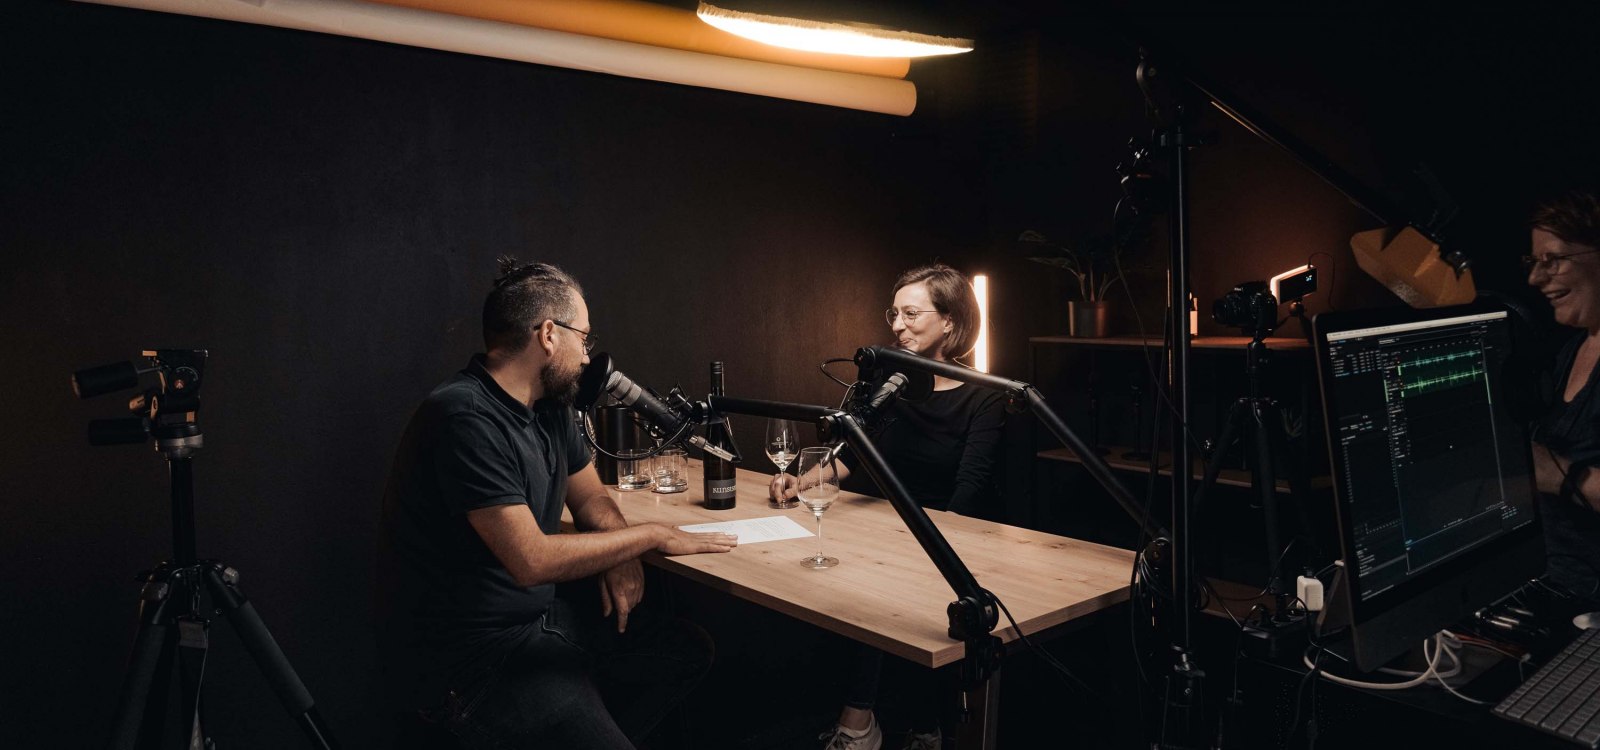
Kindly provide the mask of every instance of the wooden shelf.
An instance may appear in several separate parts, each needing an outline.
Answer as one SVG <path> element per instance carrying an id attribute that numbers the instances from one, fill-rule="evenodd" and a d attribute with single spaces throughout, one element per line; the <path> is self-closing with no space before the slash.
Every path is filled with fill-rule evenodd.
<path id="1" fill-rule="evenodd" d="M 1116 336 L 1100 338 L 1061 336 L 1037 336 L 1029 338 L 1030 344 L 1070 345 L 1075 346 L 1113 348 L 1127 348 L 1147 346 L 1158 348 L 1164 346 L 1161 339 L 1146 339 L 1135 336 Z M 1251 339 L 1244 336 L 1212 336 L 1191 338 L 1190 345 L 1191 349 L 1245 349 Z M 1309 344 L 1304 338 L 1265 338 L 1265 342 L 1269 350 L 1309 350 Z"/>
<path id="2" fill-rule="evenodd" d="M 1118 447 L 1109 447 L 1103 461 L 1114 469 L 1133 472 L 1147 473 L 1149 468 L 1148 459 L 1131 459 L 1126 456 L 1133 449 Z M 1218 484 L 1247 488 L 1251 487 L 1251 477 L 1249 471 L 1234 469 L 1222 469 L 1218 478 Z M 1082 464 L 1081 459 L 1071 450 L 1064 447 L 1039 451 L 1036 456 L 1043 459 Z M 1171 476 L 1171 455 L 1167 452 L 1161 452 L 1158 456 L 1158 473 L 1163 476 Z M 1310 479 L 1311 490 L 1331 488 L 1331 477 L 1317 476 Z M 1288 481 L 1280 478 L 1276 483 L 1276 492 L 1285 494 L 1289 492 Z M 1197 463 L 1193 479 L 1198 480 L 1203 478 L 1203 466 Z"/>

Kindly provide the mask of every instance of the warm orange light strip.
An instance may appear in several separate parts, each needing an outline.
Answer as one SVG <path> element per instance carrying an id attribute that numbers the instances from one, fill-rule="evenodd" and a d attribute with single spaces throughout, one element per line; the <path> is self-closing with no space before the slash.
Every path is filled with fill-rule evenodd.
<path id="1" fill-rule="evenodd" d="M 980 312 L 980 329 L 974 352 L 974 366 L 978 371 L 987 373 L 990 369 L 989 334 L 989 291 L 988 276 L 984 274 L 973 275 L 972 281 Z"/>
<path id="2" fill-rule="evenodd" d="M 910 81 L 708 54 L 453 14 L 354 0 L 81 0 L 88 2 L 347 36 L 397 44 L 671 83 L 903 116 L 916 109 L 916 88 Z"/>
<path id="3" fill-rule="evenodd" d="M 693 11 L 634 0 L 367 0 L 372 2 L 629 42 L 737 58 L 819 69 L 903 79 L 910 67 L 908 58 L 866 58 L 791 50 L 754 42 L 703 23 Z"/>

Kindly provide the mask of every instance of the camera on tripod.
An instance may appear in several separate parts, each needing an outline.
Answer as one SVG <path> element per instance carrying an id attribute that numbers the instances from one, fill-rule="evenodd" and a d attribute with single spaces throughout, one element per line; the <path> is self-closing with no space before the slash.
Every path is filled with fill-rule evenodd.
<path id="1" fill-rule="evenodd" d="M 72 385 L 75 393 L 83 399 L 138 387 L 143 375 L 158 373 L 157 383 L 129 401 L 128 407 L 135 417 L 90 420 L 87 440 L 95 446 L 141 443 L 155 435 L 158 450 L 192 450 L 200 447 L 202 438 L 196 420 L 207 350 L 177 349 L 144 350 L 141 355 L 148 360 L 148 366 L 140 367 L 131 362 L 121 362 L 80 370 L 72 375 Z"/>
<path id="2" fill-rule="evenodd" d="M 1291 304 L 1293 316 L 1301 314 L 1301 299 L 1317 289 L 1317 270 L 1315 266 L 1305 265 L 1277 275 L 1266 281 L 1249 281 L 1238 284 L 1213 303 L 1213 319 L 1219 324 L 1239 328 L 1244 333 L 1256 339 L 1265 338 L 1275 330 L 1279 321 L 1277 313 L 1280 304 Z"/>
<path id="3" fill-rule="evenodd" d="M 170 468 L 174 557 L 141 574 L 139 627 L 107 747 L 126 750 L 157 746 L 164 737 L 169 680 L 177 679 L 184 700 L 182 729 L 188 736 L 187 747 L 213 747 L 200 711 L 211 620 L 220 615 L 229 619 L 281 702 L 317 749 L 332 750 L 332 738 L 310 695 L 247 597 L 238 588 L 239 572 L 219 560 L 198 558 L 194 517 L 193 461 L 204 441 L 198 422 L 199 397 L 208 350 L 163 349 L 142 351 L 149 365 L 121 362 L 80 370 L 71 377 L 74 392 L 83 399 L 141 386 L 143 376 L 156 372 L 156 383 L 129 401 L 131 417 L 91 420 L 88 431 L 89 442 L 96 446 L 141 443 L 153 437 Z"/>

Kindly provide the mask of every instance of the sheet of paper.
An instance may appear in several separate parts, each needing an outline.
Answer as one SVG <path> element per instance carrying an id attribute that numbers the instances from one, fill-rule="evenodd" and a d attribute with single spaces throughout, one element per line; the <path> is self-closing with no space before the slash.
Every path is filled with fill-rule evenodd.
<path id="1" fill-rule="evenodd" d="M 721 532 L 736 535 L 740 544 L 749 544 L 814 536 L 814 534 L 787 516 L 771 516 L 759 518 L 681 526 L 682 530 L 692 532 Z"/>

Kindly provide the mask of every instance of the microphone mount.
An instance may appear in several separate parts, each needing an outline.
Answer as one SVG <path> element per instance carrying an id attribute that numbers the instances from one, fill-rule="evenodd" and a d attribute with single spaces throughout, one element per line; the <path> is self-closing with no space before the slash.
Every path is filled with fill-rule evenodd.
<path id="1" fill-rule="evenodd" d="M 900 350 L 876 346 L 859 348 L 854 359 L 859 367 L 905 372 L 912 371 L 923 372 L 991 389 L 1006 394 L 1008 411 L 1014 414 L 1028 408 L 1049 430 L 1081 459 L 1085 467 L 1132 519 L 1153 539 L 1170 538 L 1170 533 L 1149 518 L 1133 495 L 1098 454 L 1086 445 L 1045 402 L 1044 397 L 1030 384 L 985 373 L 956 364 L 931 359 Z"/>
<path id="2" fill-rule="evenodd" d="M 681 441 L 722 459 L 737 462 L 741 460 L 737 447 L 731 452 L 709 443 L 701 436 L 692 433 L 695 427 L 721 422 L 723 418 L 712 413 L 706 403 L 689 399 L 678 386 L 674 386 L 664 398 L 615 369 L 609 354 L 603 352 L 593 356 L 579 379 L 579 390 L 574 404 L 583 427 L 582 434 L 592 449 L 605 456 L 620 460 L 624 458 L 606 450 L 596 439 L 590 412 L 604 394 L 609 394 L 632 411 L 636 423 L 643 427 L 658 443 L 643 455 L 648 458 Z"/>

